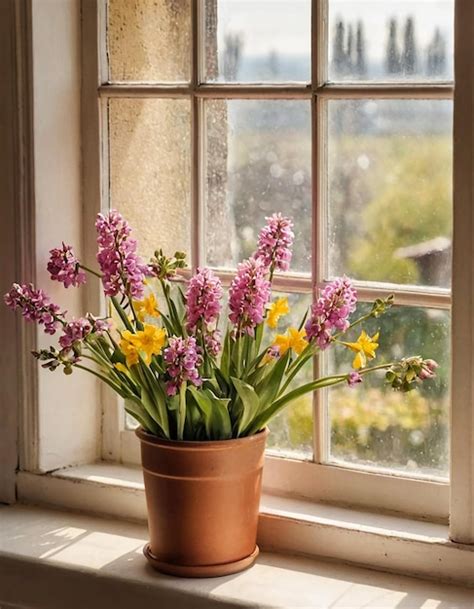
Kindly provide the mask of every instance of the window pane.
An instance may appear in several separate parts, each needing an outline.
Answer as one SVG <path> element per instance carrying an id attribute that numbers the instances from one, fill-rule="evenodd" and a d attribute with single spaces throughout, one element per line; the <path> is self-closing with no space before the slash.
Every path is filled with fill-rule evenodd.
<path id="1" fill-rule="evenodd" d="M 396 1 L 378 0 L 329 0 L 329 76 L 331 81 L 355 81 L 366 80 L 389 81 L 444 81 L 453 79 L 453 42 L 454 0 L 400 0 Z"/>
<path id="2" fill-rule="evenodd" d="M 191 0 L 158 1 L 154 0 L 108 0 L 107 41 L 109 65 L 109 77 L 111 81 L 161 82 L 186 81 L 190 80 Z"/>
<path id="3" fill-rule="evenodd" d="M 328 104 L 329 135 L 328 147 L 329 185 L 328 241 L 329 274 L 336 275 L 346 273 L 354 278 L 364 280 L 446 287 L 450 285 L 452 214 L 452 103 L 448 101 L 416 100 L 334 100 Z"/>
<path id="4" fill-rule="evenodd" d="M 311 4 L 309 0 L 205 0 L 205 42 L 206 46 L 205 69 L 205 79 L 209 82 L 223 81 L 228 82 L 261 82 L 310 81 L 310 54 Z"/>
<path id="5" fill-rule="evenodd" d="M 293 402 L 271 421 L 269 425 L 270 433 L 267 443 L 267 449 L 271 454 L 288 455 L 294 458 L 311 459 L 313 454 L 313 433 L 312 394 L 301 397 Z M 284 296 L 288 297 L 288 302 L 290 309 L 290 313 L 282 318 L 277 328 L 272 330 L 265 326 L 264 344 L 271 344 L 276 334 L 284 334 L 289 326 L 298 327 L 306 312 L 311 305 L 311 294 L 290 294 L 280 293 L 273 291 L 273 300 Z M 313 366 L 311 360 L 302 369 L 290 387 L 294 388 L 312 380 L 313 376 Z"/>
<path id="6" fill-rule="evenodd" d="M 291 270 L 309 273 L 311 254 L 311 146 L 310 103 L 305 101 L 212 100 L 205 103 L 206 141 L 205 212 L 206 234 L 205 248 L 207 264 L 217 267 L 235 268 L 238 262 L 251 255 L 255 248 L 260 227 L 265 223 L 265 217 L 275 212 L 281 212 L 293 218 L 295 226 L 295 244 Z"/>
<path id="7" fill-rule="evenodd" d="M 395 307 L 379 319 L 371 320 L 364 326 L 371 335 L 380 329 L 380 345 L 374 365 L 404 356 L 417 355 L 435 359 L 439 364 L 436 379 L 426 381 L 407 394 L 396 392 L 384 385 L 384 375 L 365 377 L 364 382 L 353 389 L 342 387 L 328 391 L 331 442 L 330 461 L 367 465 L 372 467 L 399 470 L 409 474 L 448 475 L 448 440 L 450 353 L 449 331 L 450 325 L 450 314 L 445 311 L 412 307 Z M 331 372 L 350 370 L 353 353 L 342 347 L 327 353 Z M 357 314 L 366 313 L 369 305 L 360 305 Z M 352 341 L 357 338 L 358 332 L 354 331 Z"/>
<path id="8" fill-rule="evenodd" d="M 123 213 L 129 221 L 139 242 L 140 253 L 148 258 L 159 247 L 171 254 L 178 250 L 190 253 L 190 103 L 186 100 L 138 99 L 110 99 L 109 104 L 109 157 L 110 179 L 110 205 Z"/>

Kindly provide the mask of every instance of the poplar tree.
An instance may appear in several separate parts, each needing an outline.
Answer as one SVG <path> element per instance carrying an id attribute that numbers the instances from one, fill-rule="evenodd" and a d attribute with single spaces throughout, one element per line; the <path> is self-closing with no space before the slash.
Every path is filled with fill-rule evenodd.
<path id="1" fill-rule="evenodd" d="M 404 74 L 411 75 L 415 73 L 417 68 L 417 53 L 413 17 L 409 16 L 406 21 L 404 32 L 404 47 L 401 64 L 402 64 L 402 70 Z"/>
<path id="2" fill-rule="evenodd" d="M 367 71 L 366 58 L 365 39 L 363 25 L 362 21 L 358 21 L 357 25 L 356 44 L 356 71 L 359 76 L 365 76 Z"/>
<path id="3" fill-rule="evenodd" d="M 346 60 L 344 47 L 345 29 L 342 19 L 338 19 L 335 26 L 335 32 L 333 46 L 333 50 L 332 65 L 335 75 L 340 75 L 344 73 Z"/>
<path id="4" fill-rule="evenodd" d="M 395 18 L 392 18 L 389 23 L 389 34 L 386 49 L 386 74 L 396 74 L 400 73 L 400 54 L 397 37 L 397 22 Z"/>
<path id="5" fill-rule="evenodd" d="M 427 49 L 427 74 L 430 76 L 439 76 L 445 73 L 446 67 L 446 42 L 439 29 L 440 28 L 436 28 L 434 35 Z"/>

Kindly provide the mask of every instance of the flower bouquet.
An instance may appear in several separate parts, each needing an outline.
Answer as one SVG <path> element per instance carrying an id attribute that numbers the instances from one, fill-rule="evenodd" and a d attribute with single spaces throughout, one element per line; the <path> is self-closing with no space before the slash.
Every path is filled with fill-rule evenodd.
<path id="1" fill-rule="evenodd" d="M 269 421 L 296 398 L 319 389 L 345 383 L 351 387 L 363 381 L 364 376 L 383 369 L 386 381 L 397 391 L 410 391 L 417 382 L 434 377 L 437 362 L 417 356 L 371 366 L 379 344 L 379 333 L 369 336 L 362 328 L 356 341 L 345 340 L 347 333 L 371 318 L 377 318 L 393 305 L 393 297 L 375 300 L 369 313 L 350 321 L 357 304 L 357 293 L 348 277 L 338 278 L 319 289 L 312 306 L 298 326 L 277 331 L 289 309 L 287 298 L 271 299 L 273 274 L 290 269 L 293 235 L 291 220 L 275 213 L 260 232 L 256 252 L 239 266 L 228 290 L 228 328 L 221 329 L 223 285 L 211 269 L 200 267 L 186 283 L 185 254 L 177 252 L 170 258 L 159 249 L 147 265 L 140 257 L 128 223 L 117 210 L 97 216 L 98 270 L 89 269 L 78 260 L 69 244 L 52 250 L 47 267 L 52 279 L 67 287 L 85 284 L 87 272 L 100 277 L 111 314 L 100 318 L 89 313 L 78 319 L 70 319 L 44 292 L 30 284 L 14 284 L 5 297 L 5 303 L 31 321 L 39 323 L 49 335 L 60 331 L 59 345 L 32 353 L 51 372 L 61 367 L 66 375 L 78 370 L 92 373 L 123 398 L 125 410 L 139 423 L 151 542 L 145 549 L 146 556 L 158 570 L 193 577 L 233 573 L 251 564 L 259 551 L 255 544 L 265 439 Z M 295 388 L 294 380 L 307 361 L 330 347 L 353 352 L 352 368 L 346 372 L 318 378 Z"/>

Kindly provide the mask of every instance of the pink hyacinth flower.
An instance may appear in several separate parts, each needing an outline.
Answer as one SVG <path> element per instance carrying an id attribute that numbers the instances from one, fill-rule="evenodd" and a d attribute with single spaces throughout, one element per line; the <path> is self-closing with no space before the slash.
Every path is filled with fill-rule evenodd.
<path id="1" fill-rule="evenodd" d="M 342 331 L 346 330 L 349 325 L 348 317 L 355 311 L 357 302 L 357 294 L 350 280 L 346 277 L 337 278 L 323 288 L 318 299 L 311 307 L 311 315 L 305 326 L 308 341 L 314 340 L 321 349 L 325 349 L 330 343 L 332 334 L 335 330 Z"/>
<path id="2" fill-rule="evenodd" d="M 186 304 L 187 326 L 188 332 L 195 332 L 197 325 L 201 322 L 207 326 L 215 323 L 219 316 L 221 309 L 221 300 L 223 292 L 220 279 L 216 277 L 212 270 L 207 268 L 198 268 L 196 274 L 190 279 L 186 293 Z"/>
<path id="3" fill-rule="evenodd" d="M 246 333 L 252 335 L 254 328 L 263 321 L 265 312 L 265 306 L 270 301 L 271 289 L 270 283 L 266 278 L 267 268 L 264 262 L 260 259 L 251 258 L 239 264 L 237 274 L 231 284 L 229 291 L 229 307 L 230 311 L 229 318 L 232 323 L 236 326 L 239 334 Z"/>
<path id="4" fill-rule="evenodd" d="M 118 211 L 112 210 L 107 214 L 98 214 L 96 222 L 98 249 L 97 259 L 102 273 L 102 280 L 105 292 L 107 296 L 126 295 L 138 300 L 142 298 L 144 290 L 144 280 L 149 271 L 147 266 L 137 254 L 137 243 L 131 236 L 131 229 L 128 223 Z"/>
<path id="5" fill-rule="evenodd" d="M 292 257 L 292 247 L 294 238 L 293 227 L 293 223 L 289 218 L 285 217 L 280 213 L 276 213 L 266 218 L 267 224 L 261 230 L 259 234 L 257 250 L 254 257 L 263 261 L 267 268 L 275 270 L 288 271 Z"/>
<path id="6" fill-rule="evenodd" d="M 166 384 L 166 390 L 169 397 L 177 394 L 183 382 L 188 381 L 197 386 L 202 385 L 202 380 L 199 374 L 198 368 L 202 363 L 202 357 L 199 351 L 194 337 L 189 337 L 185 339 L 178 337 L 169 337 L 168 344 L 163 353 L 163 358 L 166 365 L 166 373 L 168 377 Z"/>
<path id="7" fill-rule="evenodd" d="M 44 326 L 45 333 L 53 335 L 59 327 L 65 323 L 65 312 L 61 312 L 59 306 L 51 302 L 50 298 L 40 289 L 35 289 L 32 284 L 22 284 L 14 283 L 8 293 L 4 295 L 4 301 L 7 306 L 13 310 L 20 309 L 23 316 L 26 320 L 35 322 Z"/>
<path id="8" fill-rule="evenodd" d="M 63 243 L 61 248 L 57 248 L 50 250 L 50 258 L 47 265 L 47 269 L 50 274 L 52 280 L 59 281 L 67 288 L 71 286 L 76 287 L 86 282 L 86 277 L 85 273 L 80 267 L 79 262 L 73 251 L 72 246 Z"/>

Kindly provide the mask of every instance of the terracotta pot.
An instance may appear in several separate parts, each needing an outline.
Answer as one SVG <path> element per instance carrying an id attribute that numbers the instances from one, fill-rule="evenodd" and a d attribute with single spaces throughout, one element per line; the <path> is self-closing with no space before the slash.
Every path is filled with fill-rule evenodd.
<path id="1" fill-rule="evenodd" d="M 263 462 L 267 430 L 249 437 L 222 441 L 194 442 L 162 440 L 139 428 L 136 432 L 141 442 L 141 452 L 147 504 L 150 541 L 144 548 L 145 555 L 154 568 L 165 573 L 186 577 L 209 577 L 225 575 L 240 571 L 251 565 L 259 554 L 256 542 Z"/>

